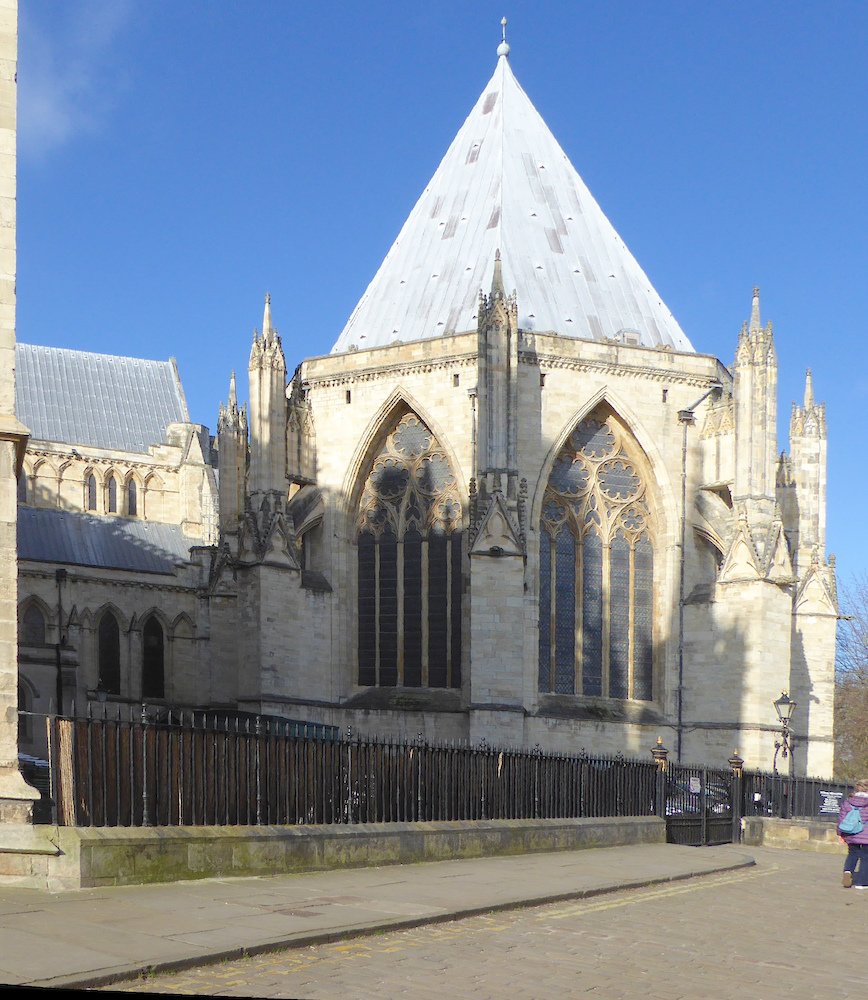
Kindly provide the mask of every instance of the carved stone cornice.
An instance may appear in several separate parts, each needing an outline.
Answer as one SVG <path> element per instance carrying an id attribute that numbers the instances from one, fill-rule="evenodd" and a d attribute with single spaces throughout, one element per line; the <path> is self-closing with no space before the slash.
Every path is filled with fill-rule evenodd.
<path id="1" fill-rule="evenodd" d="M 548 370 L 569 370 L 579 372 L 590 372 L 612 376 L 636 378 L 657 382 L 677 383 L 702 389 L 717 385 L 719 381 L 717 374 L 703 374 L 683 372 L 676 369 L 636 365 L 602 359 L 568 358 L 561 355 L 533 352 L 519 351 L 519 362 Z"/>
<path id="2" fill-rule="evenodd" d="M 121 580 L 106 578 L 103 574 L 106 569 L 94 568 L 95 576 L 90 576 L 79 573 L 69 572 L 67 579 L 70 584 L 78 583 L 92 585 L 97 582 L 101 586 L 126 588 L 196 595 L 204 589 L 197 585 L 169 584 L 154 583 L 145 581 L 140 576 L 135 580 Z M 25 563 L 19 562 L 19 577 L 50 580 L 53 585 L 56 578 L 56 570 L 45 571 L 28 568 Z"/>
<path id="3" fill-rule="evenodd" d="M 447 369 L 451 370 L 457 367 L 476 367 L 478 353 L 474 352 L 442 357 L 435 359 L 422 359 L 398 363 L 374 366 L 342 372 L 331 371 L 320 375 L 305 373 L 304 382 L 312 388 L 323 388 L 363 382 L 371 382 L 386 379 L 398 379 L 411 375 L 426 374 Z"/>

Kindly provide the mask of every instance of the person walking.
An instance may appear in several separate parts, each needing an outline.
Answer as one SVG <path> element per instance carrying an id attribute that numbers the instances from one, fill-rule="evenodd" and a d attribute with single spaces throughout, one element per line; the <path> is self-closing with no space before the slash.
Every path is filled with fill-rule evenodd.
<path id="1" fill-rule="evenodd" d="M 838 834 L 849 849 L 842 878 L 842 885 L 846 888 L 868 889 L 868 778 L 856 780 L 854 793 L 842 803 L 838 818 Z M 858 818 L 850 814 L 858 810 Z M 853 830 L 861 825 L 861 829 Z"/>

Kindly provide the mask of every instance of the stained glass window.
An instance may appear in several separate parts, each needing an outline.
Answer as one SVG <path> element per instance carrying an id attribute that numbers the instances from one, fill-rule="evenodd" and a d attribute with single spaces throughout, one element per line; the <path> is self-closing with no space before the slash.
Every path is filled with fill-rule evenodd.
<path id="1" fill-rule="evenodd" d="M 653 699 L 653 518 L 647 491 L 647 462 L 624 425 L 604 404 L 576 427 L 555 460 L 543 500 L 540 528 L 539 606 L 539 691 L 646 700 Z"/>
<path id="2" fill-rule="evenodd" d="M 364 686 L 459 687 L 461 679 L 461 591 L 462 515 L 456 480 L 448 458 L 427 425 L 413 413 L 407 413 L 399 420 L 373 462 L 360 499 L 358 523 L 358 632 L 359 684 Z"/>

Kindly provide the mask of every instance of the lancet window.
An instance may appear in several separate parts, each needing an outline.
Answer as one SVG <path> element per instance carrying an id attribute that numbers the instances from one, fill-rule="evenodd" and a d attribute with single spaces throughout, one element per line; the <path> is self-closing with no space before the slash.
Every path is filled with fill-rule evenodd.
<path id="1" fill-rule="evenodd" d="M 118 509 L 118 484 L 116 479 L 113 475 L 109 477 L 107 488 L 108 498 L 107 508 L 109 513 L 117 513 Z"/>
<path id="2" fill-rule="evenodd" d="M 98 688 L 110 694 L 120 694 L 120 632 L 117 620 L 110 611 L 106 611 L 101 618 L 98 627 Z"/>
<path id="3" fill-rule="evenodd" d="M 136 480 L 130 476 L 127 486 L 127 514 L 131 517 L 137 516 L 138 510 L 138 489 Z"/>
<path id="4" fill-rule="evenodd" d="M 30 604 L 27 608 L 22 619 L 21 640 L 23 644 L 28 646 L 45 644 L 46 638 L 46 622 L 42 611 L 34 604 Z"/>
<path id="5" fill-rule="evenodd" d="M 165 691 L 164 636 L 163 629 L 158 619 L 152 615 L 147 620 L 142 631 L 143 649 L 142 672 L 142 698 L 163 698 Z"/>
<path id="6" fill-rule="evenodd" d="M 361 496 L 358 519 L 358 640 L 359 684 L 367 686 L 459 687 L 461 680 L 461 608 L 462 514 L 456 479 L 447 455 L 429 428 L 413 413 L 403 415 L 374 460 Z"/>
<path id="7" fill-rule="evenodd" d="M 96 511 L 97 507 L 97 482 L 94 474 L 90 474 L 87 478 L 86 483 L 86 509 L 89 511 Z"/>
<path id="8" fill-rule="evenodd" d="M 648 700 L 653 699 L 653 615 L 654 519 L 647 491 L 647 470 L 638 447 L 626 428 L 609 408 L 602 406 L 576 427 L 557 457 L 544 494 L 540 527 L 539 639 L 539 688 L 540 692 Z"/>

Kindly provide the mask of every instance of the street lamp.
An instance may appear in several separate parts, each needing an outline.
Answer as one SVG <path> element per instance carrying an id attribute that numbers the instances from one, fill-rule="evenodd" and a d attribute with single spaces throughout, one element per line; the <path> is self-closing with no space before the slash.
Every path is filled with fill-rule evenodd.
<path id="1" fill-rule="evenodd" d="M 792 753 L 790 743 L 791 732 L 790 723 L 796 704 L 788 695 L 786 691 L 782 691 L 782 696 L 773 702 L 781 727 L 780 738 L 775 741 L 775 752 L 773 764 L 773 771 L 777 774 L 777 760 L 778 752 L 782 750 L 782 755 L 785 760 L 790 756 L 790 770 L 792 766 Z"/>
<path id="2" fill-rule="evenodd" d="M 780 738 L 775 740 L 775 752 L 773 762 L 773 772 L 775 779 L 777 775 L 777 759 L 779 751 L 782 751 L 782 755 L 785 760 L 789 757 L 788 777 L 792 778 L 794 764 L 790 742 L 790 723 L 796 704 L 784 690 L 781 696 L 773 702 L 781 727 Z M 785 793 L 787 801 L 787 806 L 784 810 L 784 819 L 789 811 L 789 797 L 791 789 L 787 786 Z"/>

